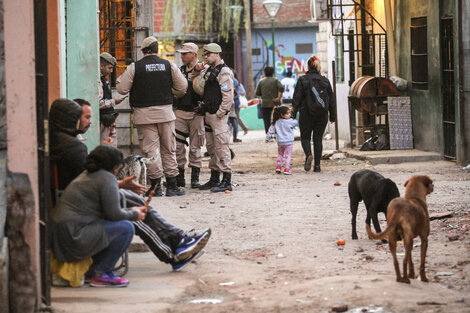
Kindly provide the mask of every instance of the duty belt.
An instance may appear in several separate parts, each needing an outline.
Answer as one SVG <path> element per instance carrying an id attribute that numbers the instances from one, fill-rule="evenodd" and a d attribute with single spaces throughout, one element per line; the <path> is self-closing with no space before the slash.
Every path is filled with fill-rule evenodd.
<path id="1" fill-rule="evenodd" d="M 195 106 L 191 106 L 191 107 L 184 105 L 175 105 L 175 109 L 187 112 L 194 112 L 194 110 Z"/>

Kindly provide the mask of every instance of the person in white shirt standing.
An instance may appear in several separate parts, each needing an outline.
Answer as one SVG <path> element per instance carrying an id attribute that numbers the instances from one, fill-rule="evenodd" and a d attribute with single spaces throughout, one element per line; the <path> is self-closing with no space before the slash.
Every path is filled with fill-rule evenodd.
<path id="1" fill-rule="evenodd" d="M 286 77 L 281 80 L 281 84 L 283 85 L 284 89 L 284 91 L 282 95 L 282 104 L 285 104 L 292 105 L 292 102 L 294 91 L 296 81 L 292 77 L 292 73 L 293 72 L 289 71 L 286 73 Z"/>

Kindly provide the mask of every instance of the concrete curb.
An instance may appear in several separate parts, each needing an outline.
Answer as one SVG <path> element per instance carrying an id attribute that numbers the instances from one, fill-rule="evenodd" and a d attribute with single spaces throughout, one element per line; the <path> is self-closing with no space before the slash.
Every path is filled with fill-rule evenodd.
<path id="1" fill-rule="evenodd" d="M 410 162 L 420 162 L 437 161 L 444 160 L 441 154 L 434 152 L 428 152 L 414 149 L 410 150 L 393 150 L 371 151 L 362 151 L 350 149 L 343 149 L 342 152 L 346 154 L 346 156 L 351 158 L 355 158 L 359 160 L 369 161 L 372 165 L 383 164 L 396 164 Z"/>

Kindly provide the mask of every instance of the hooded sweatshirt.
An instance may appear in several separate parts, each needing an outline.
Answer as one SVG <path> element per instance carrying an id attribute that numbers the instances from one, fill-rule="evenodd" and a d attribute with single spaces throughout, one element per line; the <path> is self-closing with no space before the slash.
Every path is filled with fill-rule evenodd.
<path id="1" fill-rule="evenodd" d="M 67 99 L 57 99 L 52 104 L 49 115 L 50 135 L 50 161 L 57 166 L 59 183 L 59 189 L 63 190 L 66 186 L 82 172 L 84 171 L 84 166 L 85 160 L 88 154 L 86 145 L 75 137 L 81 132 L 77 128 L 77 123 L 81 117 L 82 111 L 81 107 L 74 101 Z"/>

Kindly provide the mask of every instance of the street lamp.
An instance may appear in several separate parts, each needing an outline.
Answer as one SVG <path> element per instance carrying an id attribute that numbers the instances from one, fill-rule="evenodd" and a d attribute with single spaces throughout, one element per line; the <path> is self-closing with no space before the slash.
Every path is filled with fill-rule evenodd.
<path id="1" fill-rule="evenodd" d="M 275 68 L 275 54 L 274 25 L 274 21 L 282 5 L 282 1 L 278 0 L 265 0 L 264 2 L 263 0 L 263 5 L 267 13 L 271 19 L 272 37 L 273 60 L 273 68 Z"/>

